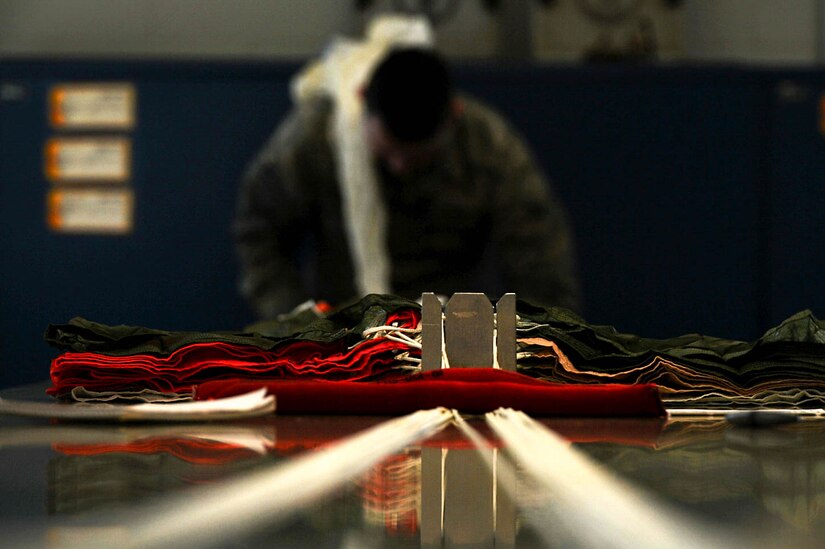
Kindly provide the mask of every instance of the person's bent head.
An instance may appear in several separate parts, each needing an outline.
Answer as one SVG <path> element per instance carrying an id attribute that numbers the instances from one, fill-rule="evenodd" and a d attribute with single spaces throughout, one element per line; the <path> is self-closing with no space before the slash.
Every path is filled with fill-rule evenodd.
<path id="1" fill-rule="evenodd" d="M 366 135 L 371 152 L 394 175 L 404 175 L 415 169 L 429 165 L 444 147 L 448 137 L 450 123 L 458 110 L 457 102 L 454 98 L 450 76 L 446 64 L 433 50 L 409 48 L 392 50 L 376 67 L 365 90 L 364 96 L 367 110 Z"/>

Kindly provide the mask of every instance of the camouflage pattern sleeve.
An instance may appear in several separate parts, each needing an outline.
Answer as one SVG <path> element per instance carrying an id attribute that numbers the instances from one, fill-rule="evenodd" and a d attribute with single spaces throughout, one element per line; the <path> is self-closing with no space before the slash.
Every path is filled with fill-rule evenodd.
<path id="1" fill-rule="evenodd" d="M 303 238 L 298 231 L 305 226 L 309 204 L 301 183 L 299 155 L 307 133 L 302 114 L 294 110 L 282 123 L 248 167 L 243 179 L 238 197 L 232 229 L 239 263 L 239 291 L 261 318 L 273 318 L 278 314 L 283 313 L 309 298 L 303 289 L 296 262 Z"/>

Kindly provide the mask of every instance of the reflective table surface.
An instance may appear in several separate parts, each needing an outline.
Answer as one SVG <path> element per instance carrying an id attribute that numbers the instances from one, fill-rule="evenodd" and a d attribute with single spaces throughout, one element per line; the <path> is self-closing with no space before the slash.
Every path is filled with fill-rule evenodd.
<path id="1" fill-rule="evenodd" d="M 0 509 L 3 538 L 14 546 L 55 547 L 121 546 L 138 522 L 171 499 L 181 512 L 197 510 L 204 492 L 260 471 L 282 467 L 304 456 L 331 448 L 337 440 L 387 421 L 386 417 L 274 416 L 249 420 L 190 424 L 118 424 L 60 423 L 50 420 L 0 417 Z M 344 479 L 336 487 L 263 524 L 228 537 L 215 534 L 214 547 L 590 547 L 587 529 L 600 529 L 600 524 L 571 524 L 558 509 L 558 495 L 517 467 L 512 478 L 489 468 L 511 452 L 478 418 L 467 418 L 491 444 L 484 457 L 455 426 L 382 458 L 364 474 Z M 685 419 L 537 419 L 541 424 L 561 436 L 573 450 L 655 503 L 675 512 L 700 528 L 725 532 L 743 546 L 825 547 L 825 420 L 811 420 L 764 428 L 733 426 L 723 418 Z M 2 397 L 47 400 L 39 386 L 0 391 Z M 637 546 L 632 532 L 627 539 L 616 539 L 615 546 Z M 591 494 L 594 509 L 601 504 L 600 493 Z M 546 466 L 552 469 L 554 457 L 548 455 Z M 254 504 L 266 508 L 266 497 Z M 572 486 L 582 479 L 566 479 Z"/>

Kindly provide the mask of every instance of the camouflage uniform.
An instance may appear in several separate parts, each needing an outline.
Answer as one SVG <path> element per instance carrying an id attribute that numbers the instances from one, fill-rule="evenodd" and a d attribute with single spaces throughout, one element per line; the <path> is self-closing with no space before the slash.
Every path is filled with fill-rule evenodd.
<path id="1" fill-rule="evenodd" d="M 449 295 L 456 292 L 481 291 L 496 299 L 503 291 L 512 291 L 534 303 L 578 308 L 578 292 L 572 238 L 563 208 L 524 143 L 496 113 L 476 101 L 464 98 L 465 110 L 455 123 L 450 145 L 430 167 L 397 179 L 379 166 L 378 178 L 389 216 L 387 234 L 393 294 L 417 299 L 424 290 Z M 238 199 L 234 231 L 241 266 L 240 290 L 263 318 L 271 318 L 310 298 L 339 303 L 356 297 L 352 261 L 343 220 L 335 158 L 329 136 L 332 103 L 318 99 L 293 110 L 248 169 Z"/>

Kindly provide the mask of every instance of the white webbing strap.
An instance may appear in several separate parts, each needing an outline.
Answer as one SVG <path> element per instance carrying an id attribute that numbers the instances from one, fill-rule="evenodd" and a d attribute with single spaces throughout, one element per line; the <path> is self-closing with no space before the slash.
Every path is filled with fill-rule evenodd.
<path id="1" fill-rule="evenodd" d="M 442 408 L 421 411 L 387 421 L 335 443 L 324 449 L 305 454 L 284 464 L 258 471 L 239 479 L 184 494 L 179 498 L 172 498 L 159 507 L 154 507 L 148 516 L 140 518 L 130 517 L 128 535 L 112 544 L 121 547 L 202 547 L 226 544 L 244 532 L 275 523 L 338 489 L 388 456 L 401 451 L 409 445 L 433 435 L 451 422 L 452 412 Z"/>
<path id="2" fill-rule="evenodd" d="M 424 47 L 433 47 L 434 34 L 426 18 L 413 16 L 383 15 L 371 21 L 364 40 L 338 38 L 328 47 L 322 59 L 311 63 L 292 83 L 292 96 L 298 102 L 322 93 L 336 102 L 333 121 L 330 129 L 333 139 L 342 203 L 342 213 L 346 232 L 352 255 L 356 288 L 362 296 L 371 293 L 387 294 L 391 292 L 390 280 L 391 270 L 386 240 L 387 212 L 378 184 L 372 157 L 366 142 L 363 129 L 364 113 L 363 102 L 359 92 L 367 82 L 372 70 L 391 47 L 402 45 Z"/>
<path id="3" fill-rule="evenodd" d="M 737 546 L 731 533 L 720 531 L 699 520 L 681 513 L 629 483 L 573 447 L 569 442 L 523 413 L 509 409 L 500 409 L 485 415 L 485 419 L 496 435 L 504 441 L 508 451 L 519 466 L 524 468 L 541 486 L 543 492 L 552 500 L 543 508 L 553 514 L 535 525 L 543 535 L 558 540 L 558 532 L 541 531 L 548 525 L 564 526 L 567 542 L 573 541 L 580 547 L 641 548 L 700 548 Z"/>

